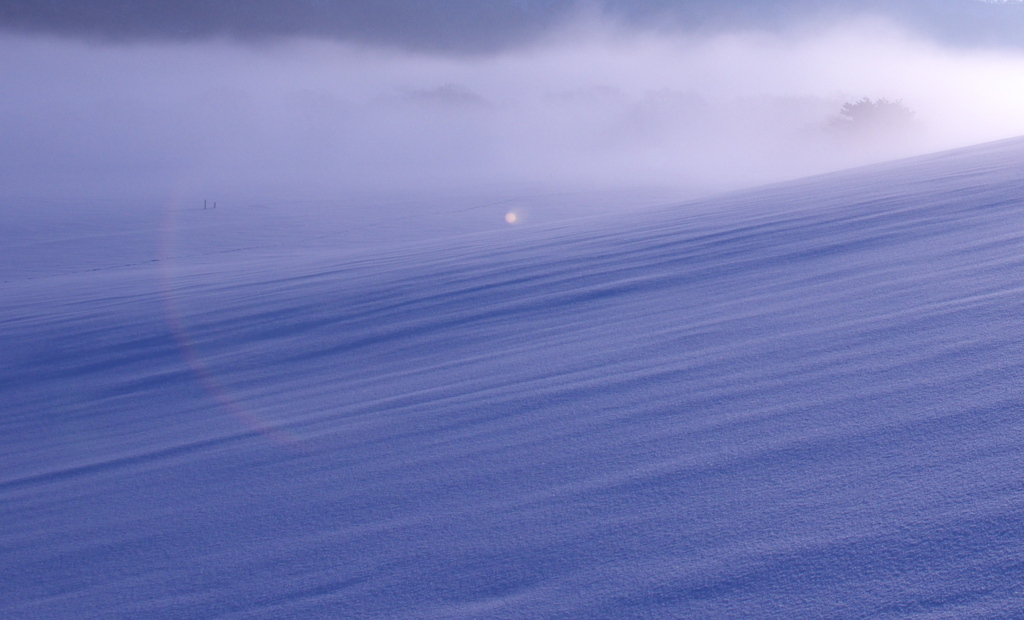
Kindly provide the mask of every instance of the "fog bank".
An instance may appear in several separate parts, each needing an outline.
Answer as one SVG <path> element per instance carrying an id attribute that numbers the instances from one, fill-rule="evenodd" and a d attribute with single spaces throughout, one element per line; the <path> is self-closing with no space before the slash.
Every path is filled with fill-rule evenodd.
<path id="1" fill-rule="evenodd" d="M 1024 53 L 952 48 L 912 37 L 886 22 L 867 20 L 799 35 L 745 31 L 710 36 L 635 30 L 601 18 L 578 22 L 534 44 L 493 54 L 461 55 L 405 51 L 298 37 L 256 44 L 225 40 L 102 44 L 41 36 L 4 35 L 0 40 L 0 81 L 6 88 L 0 104 L 0 182 L 5 197 L 150 197 L 168 194 L 245 199 L 330 198 L 352 192 L 421 192 L 473 188 L 568 190 L 658 186 L 710 190 L 753 185 L 1024 133 Z M 899 100 L 914 112 L 913 123 L 897 130 L 840 133 L 832 125 L 843 103 L 864 97 Z"/>

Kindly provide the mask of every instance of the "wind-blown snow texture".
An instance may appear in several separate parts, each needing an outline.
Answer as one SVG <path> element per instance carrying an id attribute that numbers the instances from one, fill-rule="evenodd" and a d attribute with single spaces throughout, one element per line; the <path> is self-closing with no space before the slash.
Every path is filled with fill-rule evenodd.
<path id="1" fill-rule="evenodd" d="M 108 261 L 121 238 L 77 226 L 53 246 L 42 243 L 56 226 L 42 207 L 11 224 L 0 307 L 0 472 L 0 615 L 7 617 L 684 618 L 1007 618 L 1024 616 L 1024 141 L 1016 140 L 765 188 L 648 212 L 485 230 L 437 239 L 355 247 L 306 229 L 267 224 L 256 242 L 219 234 L 204 253 L 201 229 L 231 218 L 231 209 L 177 211 L 178 230 L 192 230 L 191 249 Z M 90 258 L 78 271 L 52 261 L 63 246 Z"/>

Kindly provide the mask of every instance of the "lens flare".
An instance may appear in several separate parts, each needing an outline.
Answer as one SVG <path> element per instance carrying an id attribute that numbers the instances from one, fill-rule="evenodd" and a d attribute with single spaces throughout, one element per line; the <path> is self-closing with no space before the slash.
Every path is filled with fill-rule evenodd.
<path id="1" fill-rule="evenodd" d="M 173 251 L 177 229 L 177 213 L 181 208 L 177 196 L 169 200 L 165 208 L 159 247 L 159 283 L 166 322 L 181 354 L 183 360 L 213 402 L 229 414 L 244 428 L 251 432 L 257 432 L 269 438 L 277 445 L 294 450 L 301 448 L 300 439 L 282 426 L 270 423 L 242 405 L 228 390 L 217 377 L 201 355 L 190 334 L 180 302 L 180 293 L 176 292 L 174 284 Z"/>

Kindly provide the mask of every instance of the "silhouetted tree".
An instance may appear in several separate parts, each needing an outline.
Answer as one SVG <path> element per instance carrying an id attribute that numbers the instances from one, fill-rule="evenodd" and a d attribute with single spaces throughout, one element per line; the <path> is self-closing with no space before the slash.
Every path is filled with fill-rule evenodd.
<path id="1" fill-rule="evenodd" d="M 913 120 L 914 112 L 904 105 L 901 100 L 893 101 L 883 98 L 873 101 L 866 97 L 854 102 L 848 102 L 843 105 L 838 116 L 832 119 L 830 125 L 835 129 L 860 133 L 869 133 L 902 131 L 909 128 Z"/>

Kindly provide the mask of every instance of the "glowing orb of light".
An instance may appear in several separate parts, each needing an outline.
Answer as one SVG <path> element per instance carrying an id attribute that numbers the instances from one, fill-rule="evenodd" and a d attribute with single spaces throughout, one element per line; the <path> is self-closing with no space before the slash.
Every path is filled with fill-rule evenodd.
<path id="1" fill-rule="evenodd" d="M 518 217 L 515 212 L 508 212 L 504 217 L 505 221 L 509 224 L 516 224 Z"/>

